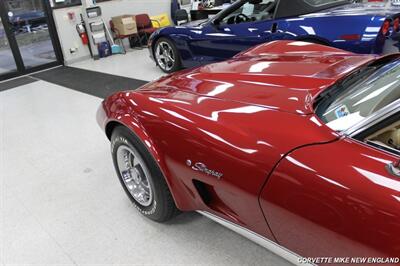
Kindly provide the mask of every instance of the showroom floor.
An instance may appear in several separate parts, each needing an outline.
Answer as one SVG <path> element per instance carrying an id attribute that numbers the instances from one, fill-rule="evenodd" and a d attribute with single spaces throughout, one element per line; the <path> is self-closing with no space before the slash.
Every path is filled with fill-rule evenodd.
<path id="1" fill-rule="evenodd" d="M 12 81 L 0 83 L 0 222 L 0 264 L 5 265 L 176 265 L 290 265 L 286 261 L 240 236 L 195 213 L 183 213 L 167 224 L 154 223 L 142 217 L 131 204 L 121 188 L 113 168 L 107 139 L 96 124 L 95 113 L 103 97 L 120 87 L 125 88 L 131 85 L 133 89 L 162 74 L 147 57 L 147 51 L 143 50 L 94 62 L 90 61 L 74 64 L 80 68 L 61 67 Z M 96 70 L 119 76 L 114 76 L 82 69 Z"/>
<path id="2" fill-rule="evenodd" d="M 125 55 L 118 55 L 106 58 L 98 61 L 90 60 L 85 61 L 72 64 L 71 66 L 83 69 L 102 72 L 115 75 L 122 76 L 130 78 L 139 79 L 150 81 L 158 78 L 164 74 L 159 68 L 155 67 L 155 63 L 150 60 L 148 51 L 145 47 L 144 49 L 131 51 Z"/>

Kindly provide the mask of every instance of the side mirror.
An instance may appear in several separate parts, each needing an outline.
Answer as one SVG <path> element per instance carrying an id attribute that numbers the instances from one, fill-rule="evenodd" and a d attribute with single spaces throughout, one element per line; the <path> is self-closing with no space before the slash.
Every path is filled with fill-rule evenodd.
<path id="1" fill-rule="evenodd" d="M 211 24 L 214 28 L 219 30 L 220 28 L 220 21 L 218 20 L 214 20 L 214 22 L 213 20 Z"/>
<path id="2" fill-rule="evenodd" d="M 393 163 L 389 163 L 386 167 L 389 173 L 393 175 L 393 176 L 400 177 L 400 160 L 397 161 Z"/>
<path id="3" fill-rule="evenodd" d="M 212 25 L 216 26 L 217 28 L 220 24 L 220 21 L 217 19 L 212 21 Z"/>

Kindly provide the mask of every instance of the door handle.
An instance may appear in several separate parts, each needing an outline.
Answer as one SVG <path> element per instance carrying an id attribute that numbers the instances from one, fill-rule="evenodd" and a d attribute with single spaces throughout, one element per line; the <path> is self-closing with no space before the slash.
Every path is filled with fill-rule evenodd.
<path id="1" fill-rule="evenodd" d="M 398 162 L 393 163 L 389 163 L 386 167 L 389 173 L 397 177 L 400 177 L 400 160 L 396 161 Z"/>

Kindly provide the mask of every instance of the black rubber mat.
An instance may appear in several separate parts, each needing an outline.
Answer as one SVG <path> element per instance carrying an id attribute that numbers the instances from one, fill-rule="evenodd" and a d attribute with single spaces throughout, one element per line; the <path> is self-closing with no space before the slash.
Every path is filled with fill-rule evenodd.
<path id="1" fill-rule="evenodd" d="M 31 82 L 36 82 L 37 80 L 33 78 L 28 76 L 24 76 L 24 77 L 17 78 L 15 79 L 9 80 L 2 82 L 0 82 L 0 91 L 2 91 L 14 88 L 28 84 L 33 83 Z"/>
<path id="2" fill-rule="evenodd" d="M 76 68 L 63 66 L 49 70 L 31 75 L 38 79 L 39 79 L 62 86 L 98 97 L 104 98 L 118 91 L 125 90 L 134 90 L 149 82 L 147 81 L 134 79 L 108 74 Z"/>

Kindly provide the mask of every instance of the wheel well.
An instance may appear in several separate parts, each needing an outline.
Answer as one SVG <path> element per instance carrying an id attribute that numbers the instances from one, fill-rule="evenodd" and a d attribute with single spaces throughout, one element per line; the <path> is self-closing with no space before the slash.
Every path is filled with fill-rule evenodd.
<path id="1" fill-rule="evenodd" d="M 175 44 L 171 38 L 165 35 L 158 35 L 153 41 L 154 45 L 152 45 L 152 51 L 154 55 L 155 49 L 154 51 L 155 47 L 156 44 L 160 38 L 164 38 L 167 39 Z"/>
<path id="2" fill-rule="evenodd" d="M 157 64 L 158 64 L 157 61 L 155 54 L 155 50 L 156 46 L 157 43 L 160 38 L 167 38 L 167 39 L 172 41 L 171 39 L 166 36 L 162 35 L 158 35 L 153 41 L 151 46 L 151 50 L 154 60 L 156 63 Z"/>
<path id="3" fill-rule="evenodd" d="M 114 129 L 118 126 L 124 126 L 124 125 L 118 122 L 114 121 L 111 122 L 110 122 L 106 125 L 105 129 L 105 133 L 108 139 L 111 140 L 111 136 Z"/>
<path id="4" fill-rule="evenodd" d="M 156 63 L 156 65 L 160 67 L 160 69 L 166 73 L 171 73 L 179 70 L 183 68 L 181 51 L 179 49 L 177 45 L 175 40 L 169 36 L 156 36 L 159 38 L 155 38 L 152 44 L 151 50 L 153 57 L 153 58 Z M 168 62 L 166 60 L 163 64 L 163 62 L 159 61 L 156 51 L 157 43 L 165 43 L 163 42 L 167 43 L 170 48 L 173 52 L 175 58 Z M 168 63 L 169 67 L 166 67 Z"/>
<path id="5" fill-rule="evenodd" d="M 159 35 L 161 36 L 157 36 L 154 40 L 153 43 L 155 44 L 153 45 L 152 46 L 151 48 L 154 56 L 155 51 L 154 48 L 155 50 L 155 45 L 161 37 L 162 38 L 167 39 L 169 41 L 174 45 L 176 50 L 177 50 L 178 54 L 180 54 L 180 51 L 179 51 L 175 41 L 174 39 L 167 35 Z"/>
<path id="6" fill-rule="evenodd" d="M 151 47 L 152 53 L 155 58 L 155 48 L 156 44 L 161 37 L 164 37 L 162 36 L 157 36 L 153 41 Z"/>
<path id="7" fill-rule="evenodd" d="M 166 174 L 167 173 L 165 165 L 161 164 L 161 160 L 157 159 L 153 153 L 149 150 L 148 151 L 149 155 L 153 158 L 158 168 L 160 169 L 171 193 L 174 201 L 178 209 L 180 205 L 176 198 L 176 193 L 175 191 L 171 189 L 170 182 L 167 177 Z M 111 137 L 112 133 L 116 127 L 120 126 L 124 127 L 128 129 L 133 133 L 131 134 L 135 134 L 131 129 L 123 124 L 117 121 L 111 121 L 106 125 L 105 129 L 105 133 L 108 139 L 111 140 Z M 143 143 L 143 144 L 147 150 L 147 146 Z M 137 135 L 136 136 L 140 139 L 138 140 L 142 141 Z"/>

